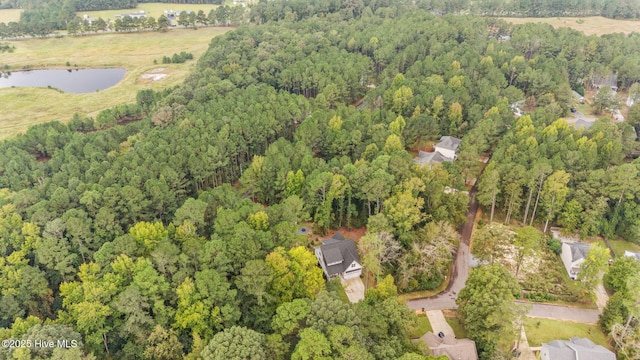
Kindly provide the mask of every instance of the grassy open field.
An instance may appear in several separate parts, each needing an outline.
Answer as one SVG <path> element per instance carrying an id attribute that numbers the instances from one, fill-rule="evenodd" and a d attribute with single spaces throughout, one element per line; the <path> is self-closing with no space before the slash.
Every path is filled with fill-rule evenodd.
<path id="1" fill-rule="evenodd" d="M 506 18 L 501 18 L 508 22 L 516 24 L 521 24 L 533 22 L 538 22 L 547 23 L 555 27 L 569 27 L 583 32 L 587 35 L 599 35 L 622 32 L 623 33 L 640 32 L 640 21 L 626 20 L 618 20 L 601 17 L 596 17 L 574 18 L 570 17 L 538 18 Z"/>
<path id="2" fill-rule="evenodd" d="M 65 68 L 68 61 L 72 67 L 84 68 L 99 67 L 119 67 L 127 70 L 124 79 L 114 87 L 94 93 L 80 94 L 62 93 L 56 90 L 40 88 L 8 88 L 0 89 L 0 103 L 2 107 L 0 114 L 0 139 L 25 130 L 29 125 L 54 120 L 68 121 L 76 112 L 82 115 L 94 116 L 101 110 L 120 104 L 134 102 L 138 91 L 144 89 L 162 89 L 182 83 L 196 65 L 196 59 L 183 64 L 154 64 L 154 59 L 160 63 L 162 57 L 183 51 L 192 53 L 197 60 L 205 51 L 211 39 L 229 30 L 230 28 L 208 27 L 197 30 L 187 29 L 175 29 L 165 32 L 142 32 L 126 34 L 104 34 L 91 36 L 20 40 L 9 42 L 16 47 L 14 53 L 4 53 L 0 59 L 0 65 L 8 64 L 13 71 L 25 68 Z M 155 82 L 148 79 L 142 79 L 141 75 L 151 71 L 155 71 L 168 75 L 164 78 Z"/>
<path id="3" fill-rule="evenodd" d="M 3 9 L 1 10 L 0 11 L 0 22 L 8 23 L 11 22 L 15 22 L 19 21 L 20 17 L 21 9 Z"/>
<path id="4" fill-rule="evenodd" d="M 541 343 L 546 343 L 553 340 L 568 340 L 575 336 L 589 339 L 596 344 L 601 345 L 607 348 L 612 349 L 608 343 L 605 335 L 597 325 L 579 323 L 575 322 L 553 320 L 549 319 L 531 318 L 526 317 L 524 323 L 525 330 L 529 345 L 533 347 L 541 346 Z"/>

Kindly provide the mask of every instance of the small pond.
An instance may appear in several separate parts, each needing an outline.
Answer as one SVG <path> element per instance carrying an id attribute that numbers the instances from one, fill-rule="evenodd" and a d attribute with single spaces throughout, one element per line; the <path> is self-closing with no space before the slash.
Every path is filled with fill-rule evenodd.
<path id="1" fill-rule="evenodd" d="M 9 73 L 4 73 L 0 75 L 0 88 L 14 87 L 52 87 L 68 93 L 74 93 L 78 94 L 94 92 L 98 90 L 103 90 L 111 87 L 118 83 L 124 76 L 127 70 L 118 68 L 109 68 L 107 69 L 90 69 L 60 70 L 56 69 L 46 70 L 17 71 Z"/>

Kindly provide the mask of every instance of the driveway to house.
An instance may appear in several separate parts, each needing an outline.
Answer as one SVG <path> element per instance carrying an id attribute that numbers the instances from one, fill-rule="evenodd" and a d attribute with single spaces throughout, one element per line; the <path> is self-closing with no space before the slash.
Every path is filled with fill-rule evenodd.
<path id="1" fill-rule="evenodd" d="M 346 294 L 348 298 L 351 303 L 356 303 L 364 299 L 365 288 L 361 278 L 359 277 L 346 280 L 340 280 L 343 286 Z"/>
<path id="2" fill-rule="evenodd" d="M 532 307 L 527 316 L 535 318 L 545 318 L 550 319 L 594 324 L 598 322 L 600 311 L 593 309 L 584 309 L 565 306 L 545 304 L 537 304 L 525 303 L 531 305 Z M 521 303 L 520 301 L 515 303 Z"/>
<path id="3" fill-rule="evenodd" d="M 428 318 L 432 328 L 434 334 L 438 335 L 441 331 L 446 337 L 456 338 L 454 332 L 450 325 L 446 321 L 444 315 L 441 310 L 429 310 L 431 311 L 426 311 L 426 315 Z"/>
<path id="4" fill-rule="evenodd" d="M 430 310 L 453 309 L 458 307 L 455 302 L 458 293 L 463 289 L 469 274 L 470 255 L 469 246 L 478 206 L 476 198 L 477 189 L 475 184 L 468 195 L 470 196 L 469 209 L 467 215 L 467 220 L 458 230 L 461 235 L 461 239 L 454 262 L 453 270 L 451 273 L 451 279 L 445 291 L 432 297 L 409 300 L 406 304 L 410 309 L 417 310 Z"/>

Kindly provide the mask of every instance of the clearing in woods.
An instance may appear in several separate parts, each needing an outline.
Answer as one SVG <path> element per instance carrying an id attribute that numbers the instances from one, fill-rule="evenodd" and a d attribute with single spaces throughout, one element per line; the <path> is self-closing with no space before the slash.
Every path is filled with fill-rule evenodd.
<path id="1" fill-rule="evenodd" d="M 20 9 L 4 9 L 0 10 L 0 22 L 8 23 L 11 22 L 18 22 L 20 19 L 20 13 L 23 11 Z"/>
<path id="2" fill-rule="evenodd" d="M 127 72 L 123 80 L 115 86 L 105 90 L 84 94 L 76 94 L 64 93 L 54 89 L 40 88 L 8 88 L 0 89 L 0 103 L 2 107 L 0 114 L 0 139 L 22 132 L 30 125 L 53 120 L 67 121 L 71 119 L 74 113 L 95 117 L 99 111 L 116 105 L 135 102 L 137 91 L 145 89 L 159 90 L 180 84 L 194 69 L 197 60 L 207 49 L 211 39 L 232 29 L 227 27 L 204 27 L 197 30 L 189 29 L 172 29 L 166 32 L 111 33 L 88 36 L 40 39 L 32 39 L 9 41 L 15 48 L 14 52 L 1 54 L 0 66 L 8 65 L 13 72 L 23 69 L 61 68 L 97 68 L 112 67 L 125 68 Z M 182 64 L 161 64 L 162 56 L 170 56 L 183 51 L 193 54 L 195 59 Z"/>

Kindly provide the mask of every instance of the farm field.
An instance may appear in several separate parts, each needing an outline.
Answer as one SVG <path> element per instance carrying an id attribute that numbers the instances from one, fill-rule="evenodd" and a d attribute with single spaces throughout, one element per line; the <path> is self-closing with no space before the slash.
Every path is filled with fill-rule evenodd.
<path id="1" fill-rule="evenodd" d="M 10 88 L 0 89 L 0 100 L 3 110 L 0 116 L 0 140 L 25 130 L 30 125 L 53 120 L 68 121 L 76 113 L 95 117 L 99 111 L 120 104 L 134 102 L 138 91 L 145 89 L 162 89 L 181 84 L 194 68 L 197 60 L 207 49 L 211 39 L 231 29 L 218 27 L 207 27 L 196 30 L 188 29 L 175 29 L 164 32 L 139 32 L 127 34 L 104 34 L 89 36 L 22 40 L 9 42 L 16 47 L 13 53 L 2 54 L 1 66 L 8 65 L 11 70 L 46 68 L 68 68 L 67 61 L 74 68 L 111 67 L 125 68 L 127 72 L 123 80 L 114 87 L 93 93 L 81 94 L 62 93 L 55 89 L 37 88 Z M 182 64 L 161 64 L 162 56 L 170 56 L 183 51 L 192 53 L 195 59 Z M 167 75 L 157 81 L 142 78 L 145 73 L 161 74 Z"/>
<path id="2" fill-rule="evenodd" d="M 0 22 L 8 23 L 11 22 L 16 22 L 20 20 L 20 13 L 23 11 L 20 9 L 4 9 L 0 10 Z"/>
<path id="3" fill-rule="evenodd" d="M 569 27 L 583 32 L 587 35 L 600 35 L 621 32 L 623 33 L 640 32 L 640 21 L 626 20 L 617 20 L 596 16 L 598 17 L 591 17 L 577 18 L 573 17 L 533 18 L 512 18 L 504 17 L 501 19 L 514 24 L 521 24 L 535 22 L 540 22 L 550 24 L 555 28 L 560 27 Z"/>

